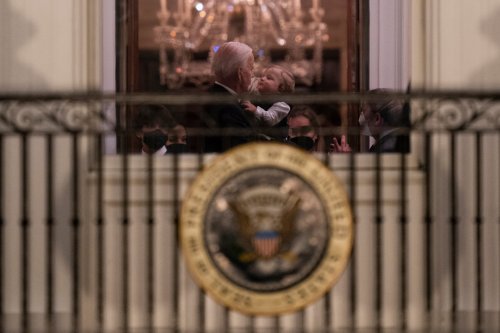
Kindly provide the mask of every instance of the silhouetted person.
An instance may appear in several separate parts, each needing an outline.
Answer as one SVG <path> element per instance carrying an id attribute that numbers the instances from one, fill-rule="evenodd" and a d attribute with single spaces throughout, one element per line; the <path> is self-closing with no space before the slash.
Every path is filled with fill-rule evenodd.
<path id="1" fill-rule="evenodd" d="M 252 50 L 248 45 L 238 42 L 227 42 L 220 46 L 213 56 L 212 63 L 212 70 L 215 77 L 215 82 L 208 90 L 208 92 L 222 96 L 234 97 L 231 103 L 211 104 L 206 107 L 205 123 L 208 129 L 212 131 L 212 135 L 205 136 L 205 152 L 222 152 L 235 146 L 246 143 L 255 139 L 255 133 L 251 120 L 240 104 L 238 95 L 247 93 L 253 74 L 254 58 Z"/>
<path id="2" fill-rule="evenodd" d="M 299 105 L 293 107 L 287 117 L 288 129 L 288 133 L 287 142 L 310 152 L 320 151 L 319 120 L 318 122 L 317 116 L 313 109 L 307 106 Z"/>
<path id="3" fill-rule="evenodd" d="M 186 128 L 182 125 L 177 123 L 173 126 L 168 128 L 168 134 L 166 144 L 167 154 L 174 153 L 184 153 L 188 152 L 187 137 L 187 133 Z"/>
<path id="4" fill-rule="evenodd" d="M 401 99 L 392 98 L 390 94 L 395 92 L 389 89 L 375 89 L 368 92 L 371 94 L 382 94 L 381 98 L 363 104 L 359 119 L 359 123 L 361 127 L 361 134 L 373 137 L 375 142 L 369 149 L 370 152 L 388 153 L 409 153 L 410 146 L 408 130 L 410 125 L 409 105 L 404 103 Z M 335 137 L 330 147 L 330 152 L 350 152 L 351 148 L 342 135 L 341 143 Z"/>
<path id="5" fill-rule="evenodd" d="M 134 126 L 136 130 L 136 135 L 141 141 L 141 150 L 142 154 L 147 154 L 164 155 L 167 151 L 166 145 L 168 137 L 168 128 L 172 126 L 175 123 L 169 111 L 165 108 L 157 107 L 144 107 L 139 110 L 135 120 Z"/>

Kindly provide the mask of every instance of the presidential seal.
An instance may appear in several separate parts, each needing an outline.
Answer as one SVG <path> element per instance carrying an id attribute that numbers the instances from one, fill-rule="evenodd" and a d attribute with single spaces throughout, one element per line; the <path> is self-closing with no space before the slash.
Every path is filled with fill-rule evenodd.
<path id="1" fill-rule="evenodd" d="M 188 191 L 182 207 L 180 230 L 183 255 L 194 278 L 200 286 L 217 301 L 230 308 L 250 315 L 274 315 L 297 310 L 318 299 L 332 288 L 347 265 L 353 241 L 352 218 L 347 195 L 338 178 L 316 158 L 308 153 L 288 145 L 271 143 L 255 143 L 238 147 L 215 159 L 195 180 Z"/>

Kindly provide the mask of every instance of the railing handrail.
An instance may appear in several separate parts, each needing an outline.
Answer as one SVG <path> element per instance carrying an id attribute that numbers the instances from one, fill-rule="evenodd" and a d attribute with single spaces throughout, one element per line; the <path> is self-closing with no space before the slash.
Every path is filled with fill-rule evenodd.
<path id="1" fill-rule="evenodd" d="M 0 93 L 0 102 L 13 101 L 56 101 L 60 100 L 83 101 L 113 100 L 120 104 L 158 104 L 163 103 L 175 105 L 180 104 L 205 104 L 218 103 L 222 101 L 229 101 L 231 97 L 195 92 L 178 92 L 174 91 L 154 93 L 147 92 L 121 93 L 90 91 L 82 92 L 63 92 L 15 93 Z M 500 90 L 431 90 L 414 90 L 408 93 L 402 92 L 371 94 L 367 92 L 299 92 L 291 94 L 279 94 L 280 99 L 291 103 L 316 104 L 336 102 L 351 103 L 362 101 L 367 101 L 390 97 L 407 100 L 434 99 L 461 99 L 500 100 Z M 276 96 L 256 96 L 252 95 L 252 99 L 263 101 L 275 100 Z M 250 95 L 241 95 L 245 97 Z"/>

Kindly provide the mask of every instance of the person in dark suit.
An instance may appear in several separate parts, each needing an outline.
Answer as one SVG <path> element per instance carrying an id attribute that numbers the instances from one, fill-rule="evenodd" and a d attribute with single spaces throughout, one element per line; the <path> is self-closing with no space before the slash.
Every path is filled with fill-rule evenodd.
<path id="1" fill-rule="evenodd" d="M 403 100 L 392 98 L 388 96 L 370 103 L 365 103 L 362 110 L 360 125 L 364 127 L 364 132 L 369 135 L 375 138 L 375 143 L 369 149 L 370 152 L 388 153 L 408 153 L 410 149 L 408 130 L 410 122 L 409 115 L 409 111 Z M 375 94 L 389 94 L 394 92 L 388 89 L 376 89 L 369 92 Z M 362 119 L 364 116 L 364 123 Z"/>
<path id="2" fill-rule="evenodd" d="M 212 63 L 212 70 L 215 77 L 215 82 L 208 90 L 209 93 L 222 96 L 233 97 L 226 102 L 222 102 L 218 104 L 208 104 L 205 110 L 204 121 L 206 126 L 211 133 L 205 136 L 204 152 L 223 152 L 238 145 L 252 141 L 257 137 L 249 115 L 246 114 L 239 101 L 238 95 L 247 93 L 253 74 L 254 58 L 252 50 L 248 45 L 238 42 L 226 42 L 220 46 L 213 56 Z"/>
<path id="3" fill-rule="evenodd" d="M 363 105 L 359 119 L 359 123 L 361 127 L 361 134 L 373 137 L 376 141 L 369 147 L 369 152 L 384 153 L 408 153 L 410 150 L 410 140 L 408 130 L 410 125 L 409 104 L 400 99 L 396 99 L 388 96 L 395 91 L 387 89 L 375 89 L 368 92 L 371 94 L 381 94 L 381 98 L 368 102 Z M 342 135 L 341 143 L 335 137 L 330 147 L 330 152 L 351 152 L 351 148 Z"/>

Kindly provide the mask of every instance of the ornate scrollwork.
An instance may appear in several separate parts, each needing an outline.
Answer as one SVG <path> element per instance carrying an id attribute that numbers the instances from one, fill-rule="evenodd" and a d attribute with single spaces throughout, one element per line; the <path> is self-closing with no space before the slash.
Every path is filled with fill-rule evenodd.
<path id="1" fill-rule="evenodd" d="M 500 103 L 496 102 L 498 103 L 490 103 L 492 104 L 485 113 L 485 121 L 491 126 L 493 126 L 493 129 L 499 130 L 500 128 Z"/>
<path id="2" fill-rule="evenodd" d="M 413 128 L 421 130 L 454 130 L 490 130 L 494 129 L 498 130 L 500 127 L 500 102 L 495 100 L 478 98 L 448 98 L 430 99 L 420 99 L 413 104 Z"/>
<path id="3" fill-rule="evenodd" d="M 466 124 L 467 124 L 471 117 L 471 111 L 462 100 L 442 100 L 439 109 L 437 110 L 439 119 L 443 126 L 447 129 L 457 129 L 461 128 Z"/>
<path id="4" fill-rule="evenodd" d="M 109 114 L 114 111 L 114 101 L 102 101 L 98 100 L 78 101 L 66 100 L 44 101 L 15 101 L 0 102 L 0 132 L 66 132 L 99 131 L 97 132 L 112 131 L 115 129 L 115 123 L 111 118 Z"/>
<path id="5" fill-rule="evenodd" d="M 2 114 L 1 118 L 4 123 L 5 127 L 14 131 L 23 132 L 27 132 L 32 131 L 32 129 L 43 121 L 43 115 L 40 111 L 40 108 L 35 103 L 31 103 L 15 101 L 8 104 L 6 108 L 2 110 Z"/>
<path id="6" fill-rule="evenodd" d="M 0 133 L 19 132 L 83 132 L 114 133 L 119 127 L 115 120 L 118 105 L 129 106 L 140 104 L 161 104 L 162 100 L 156 100 L 150 96 L 136 96 L 128 95 L 122 96 L 74 98 L 33 99 L 33 95 L 28 99 L 14 98 L 10 99 L 4 98 L 0 100 Z M 500 129 L 500 99 L 480 96 L 468 96 L 463 98 L 458 96 L 431 96 L 410 96 L 411 104 L 412 129 L 419 131 L 488 131 Z M 321 104 L 342 103 L 343 96 L 333 95 L 322 99 Z M 351 100 L 350 103 L 357 104 L 359 100 Z M 364 98 L 360 95 L 360 101 Z"/>

